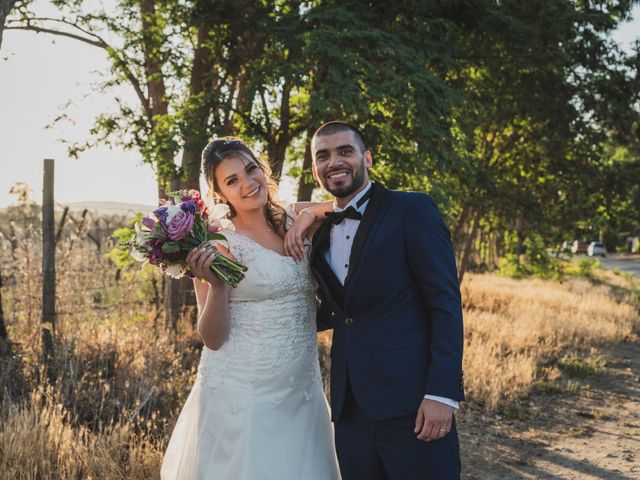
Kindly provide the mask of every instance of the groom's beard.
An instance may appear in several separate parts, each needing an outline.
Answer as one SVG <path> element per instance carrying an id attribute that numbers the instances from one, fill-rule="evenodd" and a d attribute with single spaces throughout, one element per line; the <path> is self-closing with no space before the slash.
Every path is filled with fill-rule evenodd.
<path id="1" fill-rule="evenodd" d="M 364 185 L 366 168 L 365 170 L 364 157 L 358 169 L 355 173 L 352 181 L 348 184 L 337 187 L 329 187 L 327 178 L 323 179 L 324 187 L 331 195 L 337 198 L 343 198 L 351 195 Z"/>

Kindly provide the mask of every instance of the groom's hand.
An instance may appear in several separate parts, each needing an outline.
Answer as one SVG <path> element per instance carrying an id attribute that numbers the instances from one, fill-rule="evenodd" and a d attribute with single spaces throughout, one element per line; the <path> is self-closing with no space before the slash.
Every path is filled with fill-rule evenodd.
<path id="1" fill-rule="evenodd" d="M 440 439 L 450 432 L 452 424 L 453 408 L 450 406 L 434 400 L 424 399 L 421 404 L 417 414 L 414 432 L 419 440 L 426 441 L 431 441 Z"/>

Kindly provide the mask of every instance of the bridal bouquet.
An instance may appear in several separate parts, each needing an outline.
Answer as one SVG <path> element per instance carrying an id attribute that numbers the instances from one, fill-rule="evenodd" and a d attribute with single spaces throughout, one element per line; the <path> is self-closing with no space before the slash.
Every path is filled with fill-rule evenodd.
<path id="1" fill-rule="evenodd" d="M 130 240 L 120 245 L 130 249 L 130 254 L 135 260 L 158 266 L 165 273 L 173 278 L 194 277 L 186 261 L 187 254 L 193 249 L 212 240 L 227 242 L 225 236 L 219 232 L 224 228 L 233 228 L 233 223 L 225 218 L 230 208 L 223 204 L 217 204 L 208 212 L 199 191 L 192 189 L 173 192 L 169 194 L 170 200 L 165 201 L 148 216 L 135 223 L 130 230 Z M 246 267 L 218 253 L 209 268 L 234 289 L 244 277 Z"/>

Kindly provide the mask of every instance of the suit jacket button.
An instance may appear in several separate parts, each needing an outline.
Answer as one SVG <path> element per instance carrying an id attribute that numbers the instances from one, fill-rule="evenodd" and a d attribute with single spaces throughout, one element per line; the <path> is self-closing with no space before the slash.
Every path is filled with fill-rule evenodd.
<path id="1" fill-rule="evenodd" d="M 348 316 L 345 320 L 345 324 L 347 325 L 351 325 L 353 323 L 353 319 L 349 317 Z"/>
<path id="2" fill-rule="evenodd" d="M 335 317 L 335 311 L 334 313 L 332 310 L 331 315 L 332 318 Z"/>

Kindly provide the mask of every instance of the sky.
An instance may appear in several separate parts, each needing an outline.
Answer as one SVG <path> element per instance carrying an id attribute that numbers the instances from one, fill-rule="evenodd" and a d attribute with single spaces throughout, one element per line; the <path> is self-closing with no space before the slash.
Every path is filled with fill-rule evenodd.
<path id="1" fill-rule="evenodd" d="M 115 111 L 114 98 L 116 94 L 136 105 L 136 98 L 127 86 L 106 94 L 95 92 L 95 85 L 102 77 L 100 72 L 108 72 L 108 60 L 103 50 L 69 39 L 22 31 L 5 31 L 0 54 L 0 209 L 15 201 L 9 190 L 17 182 L 26 182 L 33 191 L 35 201 L 41 201 L 43 158 L 55 159 L 55 200 L 61 204 L 88 201 L 108 201 L 155 205 L 157 192 L 154 172 L 150 166 L 141 163 L 139 155 L 134 151 L 99 146 L 86 151 L 77 159 L 68 158 L 66 146 L 60 139 L 80 142 L 87 139 L 95 117 L 102 112 Z M 636 39 L 640 39 L 640 6 L 636 6 L 633 13 L 633 20 L 624 24 L 614 33 L 614 38 L 627 49 Z M 285 178 L 281 184 L 281 199 L 289 201 L 293 199 L 293 181 Z M 63 111 L 74 121 L 58 123 L 51 128 L 45 128 Z"/>

